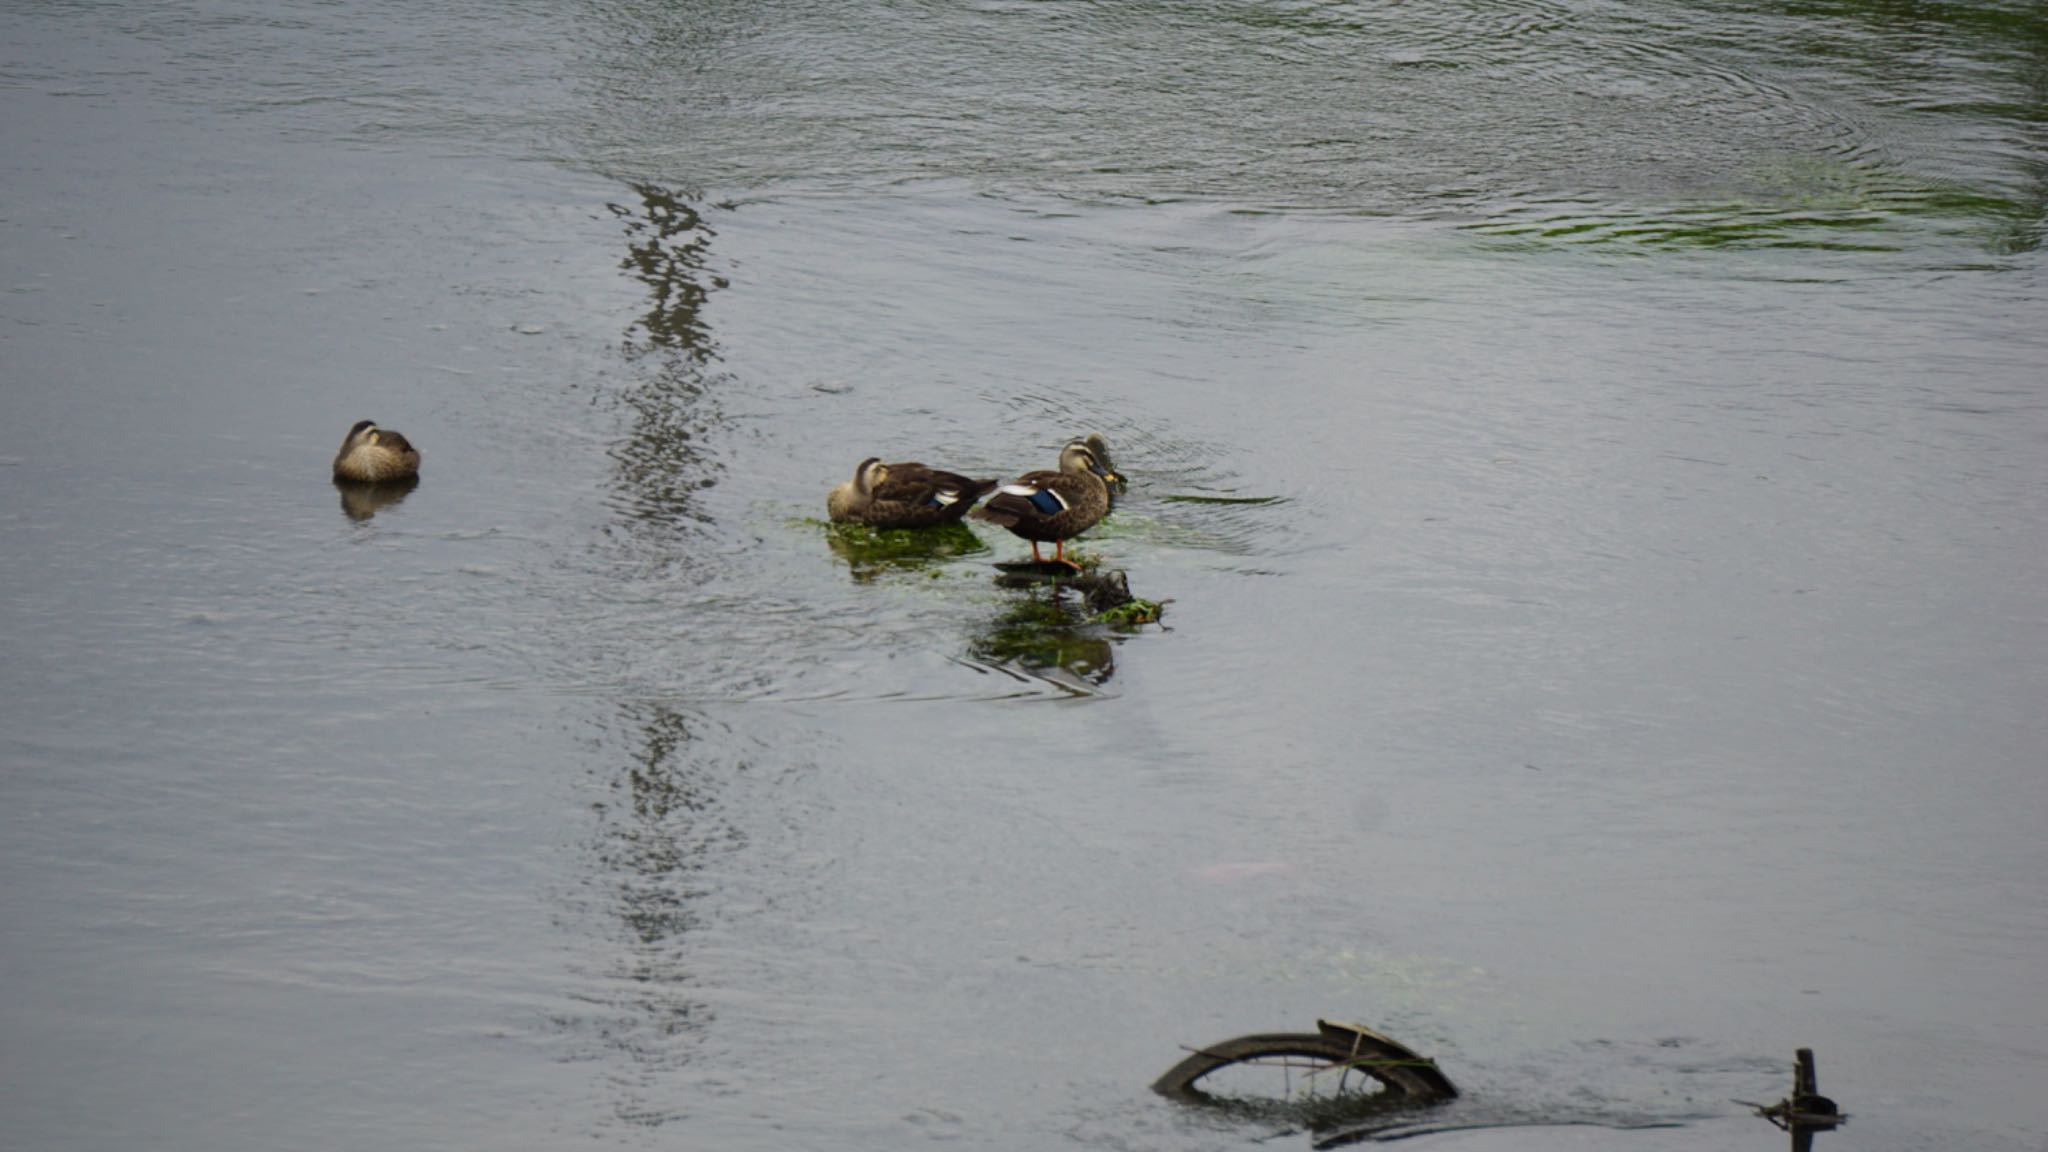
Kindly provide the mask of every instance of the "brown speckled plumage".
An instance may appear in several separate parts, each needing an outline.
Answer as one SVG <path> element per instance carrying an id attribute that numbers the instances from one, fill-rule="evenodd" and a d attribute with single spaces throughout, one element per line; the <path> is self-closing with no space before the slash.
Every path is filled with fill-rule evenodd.
<path id="1" fill-rule="evenodd" d="M 1040 560 L 1039 542 L 1056 543 L 1056 561 L 1064 561 L 1064 542 L 1094 526 L 1111 509 L 1110 487 L 1104 476 L 1109 472 L 1084 439 L 1068 443 L 1061 452 L 1059 471 L 1032 471 L 1001 485 L 982 507 L 971 513 L 971 517 L 998 525 L 1032 543 L 1033 560 Z"/>
<path id="2" fill-rule="evenodd" d="M 977 480 L 915 462 L 884 463 L 873 456 L 860 464 L 852 479 L 837 486 L 828 496 L 828 514 L 833 521 L 861 523 L 876 528 L 919 528 L 959 521 L 981 496 L 995 487 L 996 482 Z"/>
<path id="3" fill-rule="evenodd" d="M 378 428 L 373 421 L 364 420 L 352 426 L 333 462 L 332 469 L 334 480 L 347 483 L 374 484 L 406 480 L 418 476 L 420 454 L 401 433 Z"/>

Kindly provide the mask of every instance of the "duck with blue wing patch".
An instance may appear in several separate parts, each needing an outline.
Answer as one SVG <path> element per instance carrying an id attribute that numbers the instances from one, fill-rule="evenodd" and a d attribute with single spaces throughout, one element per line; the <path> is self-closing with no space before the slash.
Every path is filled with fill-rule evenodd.
<path id="1" fill-rule="evenodd" d="M 834 522 L 854 522 L 881 529 L 931 527 L 960 520 L 981 497 L 996 487 L 997 482 L 977 480 L 915 462 L 884 463 L 873 456 L 860 464 L 851 480 L 837 486 L 828 496 L 828 514 Z"/>
<path id="2" fill-rule="evenodd" d="M 1059 471 L 1032 471 L 1001 485 L 983 506 L 970 514 L 973 518 L 993 523 L 1032 543 L 1033 562 L 1044 563 L 1038 547 L 1042 541 L 1056 544 L 1055 563 L 1073 564 L 1064 558 L 1064 542 L 1094 526 L 1110 509 L 1110 491 L 1107 477 L 1113 476 L 1086 441 L 1076 440 L 1062 448 Z"/>

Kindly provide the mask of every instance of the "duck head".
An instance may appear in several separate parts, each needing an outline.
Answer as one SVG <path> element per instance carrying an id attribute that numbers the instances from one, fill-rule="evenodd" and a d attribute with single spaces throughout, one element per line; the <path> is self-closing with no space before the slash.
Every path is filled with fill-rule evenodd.
<path id="1" fill-rule="evenodd" d="M 857 492 L 864 497 L 871 496 L 877 486 L 886 480 L 889 470 L 879 457 L 871 457 L 862 461 L 856 469 L 854 476 L 854 485 Z"/>
<path id="2" fill-rule="evenodd" d="M 1068 467 L 1068 454 L 1078 450 L 1088 457 L 1087 469 L 1103 480 L 1106 486 L 1116 493 L 1123 493 L 1127 487 L 1126 479 L 1114 470 L 1106 439 L 1100 433 L 1091 433 L 1086 436 L 1069 441 L 1062 451 L 1061 462 L 1062 470 L 1074 470 Z"/>
<path id="3" fill-rule="evenodd" d="M 1062 450 L 1059 460 L 1060 471 L 1071 473 L 1088 473 L 1101 478 L 1106 470 L 1096 455 L 1084 442 L 1076 440 L 1068 443 Z"/>

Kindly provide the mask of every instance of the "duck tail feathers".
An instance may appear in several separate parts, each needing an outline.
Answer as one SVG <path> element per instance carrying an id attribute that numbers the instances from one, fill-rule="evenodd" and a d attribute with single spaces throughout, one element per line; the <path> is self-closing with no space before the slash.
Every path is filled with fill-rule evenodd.
<path id="1" fill-rule="evenodd" d="M 996 505 L 984 505 L 967 512 L 968 518 L 991 523 L 1007 528 L 1016 524 L 1019 518 L 1014 510 L 1008 510 Z"/>

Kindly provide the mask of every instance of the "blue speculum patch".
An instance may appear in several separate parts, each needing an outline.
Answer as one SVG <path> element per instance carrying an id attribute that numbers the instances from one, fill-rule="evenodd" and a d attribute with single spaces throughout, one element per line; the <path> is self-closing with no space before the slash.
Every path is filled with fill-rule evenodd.
<path id="1" fill-rule="evenodd" d="M 1065 504 L 1054 491 L 1047 490 L 1040 490 L 1032 494 L 1027 498 L 1037 510 L 1046 515 L 1053 515 L 1057 514 L 1065 509 Z"/>

